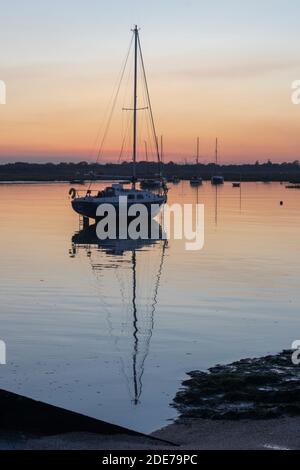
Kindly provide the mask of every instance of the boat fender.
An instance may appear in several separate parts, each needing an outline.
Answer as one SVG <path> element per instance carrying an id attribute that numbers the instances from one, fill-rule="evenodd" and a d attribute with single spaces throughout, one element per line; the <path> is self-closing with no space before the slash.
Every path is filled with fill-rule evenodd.
<path id="1" fill-rule="evenodd" d="M 69 194 L 72 199 L 74 199 L 76 195 L 76 190 L 73 188 L 72 187 L 69 191 Z"/>

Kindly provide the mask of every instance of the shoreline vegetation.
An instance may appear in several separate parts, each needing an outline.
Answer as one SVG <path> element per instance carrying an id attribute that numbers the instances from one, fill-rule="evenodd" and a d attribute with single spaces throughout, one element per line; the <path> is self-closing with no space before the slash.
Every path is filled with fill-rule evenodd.
<path id="1" fill-rule="evenodd" d="M 252 359 L 245 359 L 226 365 L 217 365 L 206 372 L 194 371 L 188 374 L 190 378 L 184 381 L 172 404 L 180 414 L 175 422 L 149 435 L 143 434 L 70 411 L 23 397 L 0 389 L 0 414 L 1 418 L 0 449 L 103 449 L 108 450 L 123 449 L 196 449 L 253 449 L 286 450 L 299 448 L 300 440 L 299 432 L 300 418 L 300 366 L 294 365 L 291 360 L 292 351 L 287 350 L 278 354 Z"/>
<path id="2" fill-rule="evenodd" d="M 264 163 L 233 165 L 199 164 L 178 164 L 171 162 L 160 165 L 153 162 L 141 162 L 137 163 L 137 178 L 150 178 L 157 174 L 161 171 L 164 177 L 169 178 L 177 177 L 181 179 L 191 179 L 196 173 L 204 180 L 210 180 L 212 176 L 216 174 L 216 171 L 223 175 L 226 181 L 258 181 L 267 182 L 276 181 L 283 182 L 300 183 L 300 165 L 298 160 L 291 163 L 283 163 L 279 164 L 270 162 Z M 37 163 L 15 162 L 0 165 L 0 182 L 18 182 L 35 181 L 46 182 L 57 181 L 75 183 L 94 180 L 130 179 L 132 174 L 132 162 L 125 162 L 118 164 L 109 163 L 105 164 L 90 164 L 86 162 L 72 163 Z"/>

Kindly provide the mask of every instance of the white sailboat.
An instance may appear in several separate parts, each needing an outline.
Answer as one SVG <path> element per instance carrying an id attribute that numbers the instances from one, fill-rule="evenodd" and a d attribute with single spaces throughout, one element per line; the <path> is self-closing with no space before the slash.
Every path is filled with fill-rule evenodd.
<path id="1" fill-rule="evenodd" d="M 135 187 L 138 181 L 136 173 L 137 149 L 137 130 L 138 92 L 138 65 L 140 64 L 142 75 L 144 79 L 147 97 L 147 101 L 153 135 L 155 136 L 154 143 L 158 161 L 160 164 L 161 160 L 158 144 L 156 137 L 156 131 L 146 77 L 139 36 L 139 30 L 137 26 L 133 29 L 134 51 L 134 77 L 133 100 L 133 150 L 132 148 L 133 171 L 130 188 L 124 188 L 123 184 L 119 183 L 115 183 L 101 191 L 88 189 L 84 195 L 72 187 L 69 192 L 72 200 L 72 206 L 75 212 L 86 218 L 97 220 L 97 210 L 100 205 L 105 204 L 112 204 L 118 213 L 120 205 L 120 198 L 127 197 L 127 211 L 132 204 L 141 204 L 146 207 L 150 217 L 155 217 L 159 211 L 161 206 L 167 201 L 167 188 L 163 181 L 159 186 L 158 191 L 154 192 L 147 190 L 140 190 Z"/>

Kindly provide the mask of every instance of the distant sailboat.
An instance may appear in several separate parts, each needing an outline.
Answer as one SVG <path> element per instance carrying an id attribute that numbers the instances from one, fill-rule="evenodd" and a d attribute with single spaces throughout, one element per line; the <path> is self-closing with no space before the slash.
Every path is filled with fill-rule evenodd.
<path id="1" fill-rule="evenodd" d="M 162 188 L 163 184 L 163 183 L 160 179 L 150 178 L 148 179 L 143 179 L 140 183 L 141 188 L 146 189 L 153 189 Z"/>
<path id="2" fill-rule="evenodd" d="M 224 177 L 220 175 L 214 175 L 216 176 L 212 176 L 211 181 L 212 184 L 215 185 L 220 185 L 224 184 Z M 215 162 L 218 169 L 218 138 L 216 138 L 215 155 Z"/>
<path id="3" fill-rule="evenodd" d="M 202 185 L 202 179 L 200 176 L 196 174 L 190 180 L 190 185 L 194 187 L 198 187 L 198 186 Z M 197 171 L 198 173 L 199 157 L 199 136 L 197 139 L 197 148 L 196 165 Z"/>
<path id="4" fill-rule="evenodd" d="M 113 184 L 102 191 L 93 191 L 89 188 L 85 195 L 81 196 L 78 191 L 73 188 L 69 191 L 72 201 L 72 206 L 75 212 L 87 218 L 97 220 L 97 210 L 101 205 L 108 204 L 113 205 L 118 213 L 120 206 L 120 197 L 127 197 L 127 210 L 130 206 L 138 203 L 144 205 L 147 209 L 149 216 L 153 217 L 159 212 L 159 208 L 167 201 L 167 188 L 161 181 L 158 187 L 159 191 L 155 193 L 147 190 L 140 190 L 136 189 L 137 178 L 136 173 L 137 147 L 137 122 L 138 100 L 138 63 L 140 63 L 141 73 L 144 80 L 147 99 L 148 108 L 150 115 L 150 119 L 158 161 L 160 163 L 159 147 L 157 142 L 155 126 L 147 83 L 144 65 L 139 36 L 139 31 L 137 26 L 133 29 L 134 49 L 134 76 L 133 99 L 133 141 L 132 158 L 133 162 L 132 185 L 130 189 L 125 189 L 121 183 Z"/>
<path id="5" fill-rule="evenodd" d="M 232 187 L 235 188 L 240 188 L 241 186 L 241 174 L 239 180 L 240 181 L 236 181 L 232 183 Z"/>
<path id="6" fill-rule="evenodd" d="M 171 176 L 169 177 L 168 177 L 167 181 L 171 183 L 176 184 L 180 183 L 181 180 L 180 179 L 178 176 Z"/>

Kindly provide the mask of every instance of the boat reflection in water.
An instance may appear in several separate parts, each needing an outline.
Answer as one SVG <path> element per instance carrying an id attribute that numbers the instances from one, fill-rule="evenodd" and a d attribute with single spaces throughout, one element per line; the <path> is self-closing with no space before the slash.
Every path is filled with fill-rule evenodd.
<path id="1" fill-rule="evenodd" d="M 158 237 L 154 238 L 134 240 L 130 239 L 99 240 L 96 231 L 96 224 L 83 229 L 73 235 L 70 256 L 73 258 L 84 255 L 89 260 L 98 287 L 97 291 L 101 298 L 101 305 L 106 313 L 109 333 L 114 341 L 121 365 L 121 370 L 124 376 L 131 399 L 134 405 L 138 405 L 141 400 L 146 359 L 149 353 L 151 339 L 153 334 L 156 309 L 158 304 L 158 294 L 168 242 L 161 227 L 157 222 L 152 222 L 157 225 L 156 230 Z M 113 308 L 117 303 L 117 311 Z"/>

